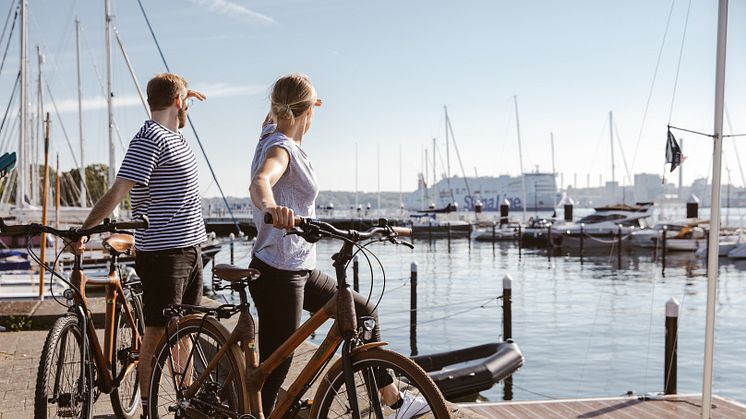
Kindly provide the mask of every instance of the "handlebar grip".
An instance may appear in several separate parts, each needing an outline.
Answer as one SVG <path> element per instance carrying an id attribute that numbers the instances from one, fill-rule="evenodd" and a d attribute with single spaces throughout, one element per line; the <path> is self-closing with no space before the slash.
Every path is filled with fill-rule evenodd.
<path id="1" fill-rule="evenodd" d="M 392 226 L 391 229 L 399 236 L 406 237 L 410 237 L 412 233 L 412 229 L 411 228 L 403 227 Z"/>
<path id="2" fill-rule="evenodd" d="M 271 214 L 269 213 L 265 213 L 264 216 L 264 220 L 263 220 L 265 224 L 273 224 L 273 218 Z M 294 226 L 300 226 L 302 222 L 302 217 L 296 216 L 294 218 Z"/>
<path id="3" fill-rule="evenodd" d="M 141 216 L 137 219 L 125 222 L 116 222 L 116 229 L 147 229 L 149 225 L 149 219 L 145 216 Z"/>
<path id="4" fill-rule="evenodd" d="M 23 235 L 27 233 L 28 229 L 26 225 L 9 225 L 5 224 L 4 220 L 0 219 L 0 230 L 3 234 L 12 235 Z"/>

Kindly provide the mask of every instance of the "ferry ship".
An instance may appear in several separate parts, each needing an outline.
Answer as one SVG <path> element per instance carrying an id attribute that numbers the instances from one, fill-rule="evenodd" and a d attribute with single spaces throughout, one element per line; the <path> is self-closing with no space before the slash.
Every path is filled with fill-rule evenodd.
<path id="1" fill-rule="evenodd" d="M 428 186 L 420 174 L 417 190 L 408 194 L 404 198 L 404 205 L 409 210 L 422 210 L 430 208 L 442 208 L 453 202 L 461 209 L 474 210 L 477 202 L 482 202 L 482 211 L 498 211 L 501 204 L 505 199 L 509 202 L 511 210 L 524 210 L 524 200 L 523 182 L 520 176 L 502 175 L 498 177 L 483 176 L 466 178 L 454 176 L 440 180 L 432 186 Z M 555 174 L 551 173 L 534 172 L 524 174 L 525 180 L 525 186 L 526 210 L 537 211 L 552 211 L 559 200 Z"/>

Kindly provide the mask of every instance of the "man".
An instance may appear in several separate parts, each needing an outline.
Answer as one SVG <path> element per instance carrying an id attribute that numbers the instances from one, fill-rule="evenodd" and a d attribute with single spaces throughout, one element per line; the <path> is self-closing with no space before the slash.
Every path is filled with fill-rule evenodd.
<path id="1" fill-rule="evenodd" d="M 145 215 L 149 218 L 149 228 L 135 233 L 136 271 L 142 282 L 145 329 L 140 357 L 139 372 L 143 412 L 147 413 L 149 385 L 155 347 L 164 334 L 166 323 L 162 310 L 171 303 L 199 304 L 202 296 L 202 265 L 200 245 L 206 238 L 200 198 L 197 164 L 194 153 L 179 130 L 185 126 L 188 104 L 192 99 L 205 100 L 204 94 L 187 89 L 187 81 L 178 74 L 163 73 L 155 76 L 148 82 L 147 93 L 152 119 L 145 122 L 130 144 L 114 183 L 92 209 L 82 228 L 89 228 L 101 223 L 131 191 L 132 216 Z M 76 251 L 82 252 L 85 246 L 82 238 L 77 244 Z"/>

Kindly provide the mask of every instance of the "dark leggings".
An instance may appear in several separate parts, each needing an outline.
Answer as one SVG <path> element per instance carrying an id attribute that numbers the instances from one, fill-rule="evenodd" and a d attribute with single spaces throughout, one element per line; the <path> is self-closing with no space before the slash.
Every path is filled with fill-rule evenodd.
<path id="1" fill-rule="evenodd" d="M 274 268 L 254 256 L 249 266 L 261 271 L 261 277 L 250 283 L 250 292 L 257 309 L 259 321 L 259 339 L 260 362 L 265 360 L 290 337 L 299 326 L 303 309 L 312 312 L 320 310 L 336 291 L 337 280 L 317 270 L 287 271 Z M 287 374 L 292 361 L 292 355 L 277 368 L 267 378 L 262 389 L 262 404 L 265 417 L 271 413 L 279 390 Z M 358 317 L 366 315 L 375 317 L 376 323 L 372 339 L 374 341 L 380 341 L 380 332 L 377 313 L 374 309 L 375 299 L 366 305 L 367 297 L 354 292 L 354 300 Z"/>

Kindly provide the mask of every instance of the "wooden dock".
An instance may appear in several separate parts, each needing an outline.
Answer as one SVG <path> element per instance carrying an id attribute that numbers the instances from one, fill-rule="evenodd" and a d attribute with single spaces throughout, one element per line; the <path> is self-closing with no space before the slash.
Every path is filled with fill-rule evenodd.
<path id="1" fill-rule="evenodd" d="M 534 418 L 538 419 L 553 418 L 594 418 L 657 419 L 661 418 L 692 419 L 701 418 L 701 395 L 674 395 L 660 398 L 646 400 L 640 397 L 623 397 L 511 402 L 486 403 L 464 404 L 460 405 L 463 409 L 470 410 L 487 418 Z M 746 419 L 746 405 L 713 395 L 712 410 L 712 418 Z"/>

